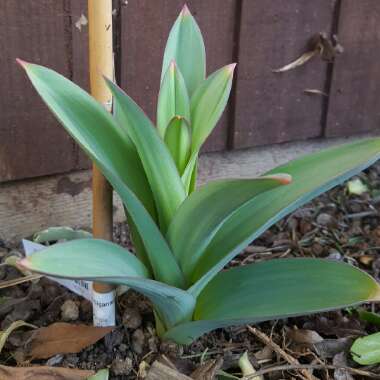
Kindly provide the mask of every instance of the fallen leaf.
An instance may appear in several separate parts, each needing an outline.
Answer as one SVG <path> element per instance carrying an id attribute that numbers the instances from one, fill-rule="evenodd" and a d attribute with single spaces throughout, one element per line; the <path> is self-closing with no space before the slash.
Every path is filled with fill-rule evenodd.
<path id="1" fill-rule="evenodd" d="M 290 340 L 295 343 L 305 345 L 311 346 L 324 340 L 316 331 L 304 329 L 292 329 L 287 332 L 287 335 Z"/>
<path id="2" fill-rule="evenodd" d="M 83 349 L 95 343 L 102 338 L 108 333 L 112 331 L 114 327 L 98 327 L 83 325 L 77 325 L 58 322 L 46 327 L 40 328 L 34 332 L 29 341 L 25 352 L 26 356 L 32 359 L 46 359 L 58 354 L 78 353 Z"/>
<path id="3" fill-rule="evenodd" d="M 354 338 L 348 337 L 347 338 L 331 339 L 325 339 L 324 341 L 314 344 L 314 348 L 317 354 L 323 359 L 331 358 L 335 356 L 337 353 L 348 350 L 351 346 Z"/>
<path id="4" fill-rule="evenodd" d="M 2 289 L 15 286 L 23 283 L 40 279 L 42 276 L 43 275 L 35 274 L 30 274 L 32 275 L 27 275 L 27 276 L 14 279 L 6 281 L 1 281 L 0 284 L 0 289 Z"/>
<path id="5" fill-rule="evenodd" d="M 220 369 L 223 363 L 223 358 L 219 358 L 218 360 L 210 360 L 206 362 L 195 370 L 191 375 L 190 377 L 195 380 L 213 380 L 216 376 L 217 373 Z"/>
<path id="6" fill-rule="evenodd" d="M 93 375 L 95 371 L 64 368 L 43 366 L 21 367 L 11 367 L 0 365 L 0 379 L 3 380 L 70 380 L 84 380 L 88 379 L 88 377 Z"/>
<path id="7" fill-rule="evenodd" d="M 147 375 L 146 380 L 164 380 L 162 379 L 169 380 L 192 380 L 192 378 L 182 374 L 176 370 L 159 362 L 160 361 L 155 361 L 150 368 L 150 369 Z"/>
<path id="8" fill-rule="evenodd" d="M 358 178 L 357 178 L 347 182 L 347 187 L 349 194 L 358 195 L 360 195 L 366 192 L 368 192 L 368 187 Z"/>
<path id="9" fill-rule="evenodd" d="M 31 324 L 25 322 L 21 320 L 17 320 L 19 321 L 14 321 L 6 330 L 2 331 L 0 331 L 0 354 L 10 334 L 15 330 L 19 328 L 24 326 L 26 327 L 37 328 L 37 327 Z"/>

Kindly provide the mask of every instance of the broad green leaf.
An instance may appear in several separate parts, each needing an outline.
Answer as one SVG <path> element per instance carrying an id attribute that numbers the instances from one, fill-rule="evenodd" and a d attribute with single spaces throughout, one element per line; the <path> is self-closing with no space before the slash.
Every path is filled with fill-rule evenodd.
<path id="1" fill-rule="evenodd" d="M 106 177 L 110 171 L 113 176 L 118 176 L 136 194 L 148 210 L 154 210 L 154 201 L 138 155 L 126 133 L 119 127 L 112 116 L 86 92 L 66 78 L 50 69 L 35 64 L 19 61 L 37 91 L 58 120 L 67 131 L 89 156 L 93 160 L 95 160 L 102 165 L 98 165 Z"/>
<path id="2" fill-rule="evenodd" d="M 375 364 L 380 363 L 380 332 L 356 339 L 351 348 L 351 353 L 354 360 L 358 363 L 362 365 L 371 365 Z"/>
<path id="3" fill-rule="evenodd" d="M 181 343 L 188 343 L 202 334 L 216 328 L 251 323 L 325 311 L 351 306 L 364 302 L 380 300 L 380 286 L 367 273 L 347 264 L 323 259 L 305 259 L 279 259 L 235 268 L 218 273 L 200 294 L 198 298 L 193 318 L 194 322 L 182 324 L 167 332 L 165 336 Z"/>
<path id="4" fill-rule="evenodd" d="M 193 134 L 192 137 L 192 152 L 198 152 L 202 145 L 210 134 L 223 113 L 230 94 L 235 64 L 230 64 L 218 70 L 208 77 L 197 89 L 191 98 L 191 125 Z"/>
<path id="5" fill-rule="evenodd" d="M 37 252 L 27 258 L 20 261 L 20 265 L 33 271 L 55 277 L 90 280 L 100 282 L 126 285 L 143 294 L 151 300 L 160 316 L 161 320 L 165 322 L 166 327 L 172 326 L 190 316 L 193 309 L 195 300 L 189 293 L 166 284 L 148 279 L 149 273 L 145 266 L 131 253 L 118 245 L 107 241 L 95 239 L 82 239 L 53 245 L 42 251 Z"/>
<path id="6" fill-rule="evenodd" d="M 166 46 L 164 55 L 161 78 L 162 81 L 171 61 L 175 60 L 184 78 L 190 97 L 197 87 L 201 84 L 205 77 L 206 69 L 206 58 L 204 42 L 199 27 L 185 4 L 170 32 Z"/>
<path id="7" fill-rule="evenodd" d="M 182 174 L 181 178 L 185 188 L 186 194 L 189 194 L 195 190 L 197 171 L 198 151 L 192 153 Z"/>
<path id="8" fill-rule="evenodd" d="M 176 65 L 175 61 L 172 61 L 169 66 L 162 82 L 158 98 L 157 113 L 157 130 L 162 139 L 164 139 L 166 129 L 171 121 L 176 116 L 180 116 L 184 118 L 190 123 L 190 102 L 185 82 L 181 73 Z"/>
<path id="9" fill-rule="evenodd" d="M 190 280 L 194 269 L 205 250 L 205 249 L 225 220 L 237 210 L 242 205 L 257 195 L 281 185 L 290 183 L 291 178 L 285 174 L 270 177 L 265 177 L 250 179 L 234 179 L 214 181 L 205 185 L 190 195 L 179 208 L 170 225 L 167 234 L 167 239 L 172 249 L 173 253 L 177 258 L 184 273 L 186 278 Z"/>
<path id="10" fill-rule="evenodd" d="M 179 205 L 180 205 L 185 198 L 185 193 L 184 188 L 174 162 L 164 143 L 160 138 L 157 131 L 144 113 L 135 102 L 116 85 L 107 79 L 105 80 L 113 95 L 115 103 L 119 103 L 119 109 L 124 118 L 123 126 L 134 143 L 138 152 L 154 196 L 160 222 L 161 230 L 165 231 Z"/>
<path id="11" fill-rule="evenodd" d="M 170 122 L 166 130 L 164 139 L 167 146 L 177 167 L 179 174 L 182 174 L 184 170 L 189 159 L 191 143 L 191 133 L 190 128 L 186 119 L 180 116 L 175 116 Z"/>
<path id="12" fill-rule="evenodd" d="M 82 230 L 75 230 L 70 227 L 62 226 L 56 227 L 50 227 L 46 229 L 34 234 L 33 241 L 40 243 L 50 242 L 54 241 L 63 240 L 70 240 L 86 238 L 91 238 L 92 234 L 86 231 Z"/>
<path id="13" fill-rule="evenodd" d="M 84 91 L 73 83 L 54 71 L 38 65 L 21 62 L 34 86 L 50 109 L 69 133 L 79 144 L 102 171 L 105 176 L 120 196 L 139 233 L 142 238 L 153 269 L 156 279 L 181 288 L 184 282 L 182 274 L 165 240 L 151 216 L 147 210 L 154 208 L 149 199 L 150 193 L 149 186 L 139 160 L 135 160 L 136 154 L 129 149 L 130 145 L 127 134 L 116 124 L 114 119 L 105 109 Z"/>
<path id="14" fill-rule="evenodd" d="M 272 175 L 278 172 L 288 173 L 292 178 L 292 183 L 285 187 L 277 188 L 256 197 L 250 202 L 243 206 L 225 222 L 207 248 L 194 273 L 194 279 L 200 280 L 196 287 L 201 288 L 234 257 L 252 241 L 280 219 L 320 194 L 323 193 L 361 171 L 376 161 L 380 155 L 380 138 L 372 138 L 328 149 L 302 157 L 269 171 L 265 175 Z"/>

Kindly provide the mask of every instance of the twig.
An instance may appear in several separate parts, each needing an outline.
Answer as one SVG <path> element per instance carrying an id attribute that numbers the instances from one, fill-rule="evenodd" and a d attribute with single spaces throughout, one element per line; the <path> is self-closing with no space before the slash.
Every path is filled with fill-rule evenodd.
<path id="1" fill-rule="evenodd" d="M 297 359 L 287 353 L 278 345 L 274 342 L 265 334 L 257 329 L 250 326 L 247 326 L 248 330 L 252 333 L 258 338 L 265 344 L 270 346 L 271 348 L 291 365 L 300 366 L 300 364 Z M 309 369 L 300 369 L 300 373 L 302 374 L 302 378 L 304 379 L 311 380 L 315 380 L 314 376 L 307 370 Z M 262 371 L 258 371 L 257 373 L 258 373 Z"/>
<path id="2" fill-rule="evenodd" d="M 264 375 L 272 372 L 279 371 L 304 370 L 314 369 L 315 370 L 326 370 L 324 369 L 333 370 L 337 370 L 339 369 L 347 371 L 357 375 L 371 378 L 376 379 L 380 379 L 380 375 L 366 371 L 349 367 L 341 366 L 328 365 L 298 364 L 291 364 L 289 365 L 284 365 L 276 366 L 256 371 L 256 374 L 244 378 L 244 380 L 250 380 L 256 377 Z"/>

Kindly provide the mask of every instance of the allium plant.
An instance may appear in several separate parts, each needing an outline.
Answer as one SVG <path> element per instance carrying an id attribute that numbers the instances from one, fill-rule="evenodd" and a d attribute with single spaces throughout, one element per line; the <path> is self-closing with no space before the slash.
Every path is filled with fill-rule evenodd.
<path id="1" fill-rule="evenodd" d="M 226 265 L 251 242 L 276 222 L 305 203 L 362 170 L 377 160 L 380 152 L 380 139 L 368 139 L 322 151 L 297 159 L 253 179 L 232 179 L 212 181 L 196 190 L 197 161 L 200 148 L 215 126 L 225 107 L 230 93 L 235 64 L 223 67 L 206 78 L 205 50 L 201 32 L 186 6 L 172 27 L 165 50 L 158 103 L 156 128 L 137 104 L 112 81 L 105 79 L 114 97 L 114 114 L 110 114 L 87 93 L 59 74 L 41 66 L 20 61 L 34 87 L 62 125 L 103 172 L 123 201 L 135 249 L 135 254 L 111 242 L 93 239 L 81 239 L 54 245 L 21 261 L 21 265 L 33 271 L 53 276 L 127 285 L 150 299 L 154 309 L 157 331 L 162 338 L 186 344 L 210 330 L 243 323 L 250 323 L 340 308 L 380 299 L 379 285 L 366 273 L 348 264 L 322 259 L 279 259 L 223 270 Z"/>

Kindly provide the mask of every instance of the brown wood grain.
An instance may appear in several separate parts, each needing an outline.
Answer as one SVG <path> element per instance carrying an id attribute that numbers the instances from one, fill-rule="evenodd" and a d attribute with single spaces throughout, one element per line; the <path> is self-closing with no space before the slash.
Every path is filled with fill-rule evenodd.
<path id="1" fill-rule="evenodd" d="M 185 2 L 181 0 L 130 0 L 122 7 L 121 34 L 121 85 L 137 102 L 151 118 L 155 121 L 156 109 L 156 102 L 158 93 L 163 53 L 167 38 L 171 27 Z M 189 0 L 187 4 L 200 26 L 205 40 L 207 59 L 207 69 L 209 73 L 222 66 L 233 61 L 233 46 L 236 4 L 236 0 L 210 0 L 206 1 L 200 0 Z M 205 150 L 211 151 L 225 149 L 227 141 L 228 115 L 227 110 L 206 144 Z"/>
<path id="2" fill-rule="evenodd" d="M 87 18 L 87 0 L 70 0 L 71 29 L 72 37 L 72 80 L 81 87 L 87 91 L 89 91 L 89 53 L 88 25 L 83 25 L 79 28 L 76 24 L 82 15 Z M 80 169 L 88 168 L 91 166 L 91 162 L 76 144 L 75 150 L 77 154 L 75 168 Z"/>
<path id="3" fill-rule="evenodd" d="M 300 0 L 273 0 L 269 2 L 257 0 L 243 0 L 239 47 L 238 76 L 236 90 L 236 102 L 233 147 L 238 148 L 296 140 L 319 136 L 322 132 L 321 121 L 323 105 L 323 97 L 316 95 L 312 96 L 304 93 L 305 89 L 324 90 L 326 75 L 326 63 L 317 58 L 294 70 L 282 73 L 273 73 L 271 69 L 277 69 L 293 61 L 306 51 L 311 37 L 320 32 L 330 32 L 334 11 L 335 1 L 325 0 L 306 1 Z"/>
<path id="4" fill-rule="evenodd" d="M 33 89 L 25 74 L 15 62 L 15 58 L 19 57 L 25 60 L 48 66 L 67 76 L 70 75 L 71 67 L 69 49 L 71 49 L 70 18 L 68 14 L 67 2 L 60 0 L 23 1 L 3 0 L 0 9 L 0 40 L 2 79 L 0 85 L 0 181 L 32 177 L 71 170 L 75 163 L 74 144 L 67 134 L 57 123 L 42 101 Z"/>
<path id="5" fill-rule="evenodd" d="M 326 136 L 342 136 L 369 131 L 379 130 L 380 126 L 380 68 L 378 54 L 380 47 L 380 2 L 376 0 L 343 0 L 341 6 L 338 27 L 338 38 L 345 51 L 335 61 L 332 78 L 326 129 Z"/>

